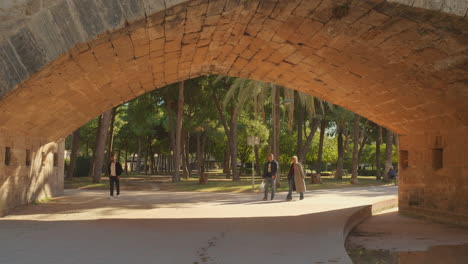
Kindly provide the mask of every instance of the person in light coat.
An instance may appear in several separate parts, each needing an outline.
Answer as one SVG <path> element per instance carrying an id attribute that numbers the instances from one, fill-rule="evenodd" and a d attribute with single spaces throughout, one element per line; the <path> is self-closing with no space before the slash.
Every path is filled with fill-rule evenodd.
<path id="1" fill-rule="evenodd" d="M 304 182 L 305 176 L 302 166 L 297 160 L 297 156 L 293 156 L 292 159 L 290 169 L 288 174 L 288 178 L 289 190 L 286 200 L 290 201 L 291 199 L 292 201 L 292 192 L 295 191 L 299 193 L 300 195 L 300 200 L 304 200 L 304 192 L 306 191 L 305 180 Z"/>

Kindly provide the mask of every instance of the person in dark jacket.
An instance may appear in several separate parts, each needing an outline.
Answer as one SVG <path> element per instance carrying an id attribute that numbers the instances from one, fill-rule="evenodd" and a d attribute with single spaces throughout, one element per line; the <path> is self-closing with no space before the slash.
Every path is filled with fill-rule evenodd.
<path id="1" fill-rule="evenodd" d="M 121 165 L 118 161 L 116 162 L 113 154 L 111 154 L 110 160 L 107 172 L 109 176 L 110 190 L 110 195 L 109 199 L 114 199 L 114 182 L 116 186 L 116 195 L 115 199 L 118 199 L 120 194 L 120 176 L 123 170 Z"/>
<path id="2" fill-rule="evenodd" d="M 274 159 L 274 155 L 270 154 L 268 158 L 268 162 L 264 164 L 263 181 L 265 183 L 264 196 L 263 200 L 266 201 L 268 196 L 269 188 L 270 185 L 272 190 L 271 195 L 271 200 L 275 199 L 274 198 L 276 185 L 276 178 L 278 170 L 278 162 Z"/>

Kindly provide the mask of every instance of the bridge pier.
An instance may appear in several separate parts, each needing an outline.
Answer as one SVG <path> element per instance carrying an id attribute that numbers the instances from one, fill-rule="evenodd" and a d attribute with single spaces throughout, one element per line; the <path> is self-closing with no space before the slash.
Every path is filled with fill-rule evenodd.
<path id="1" fill-rule="evenodd" d="M 399 186 L 399 210 L 401 214 L 428 218 L 440 222 L 468 226 L 468 166 L 467 162 L 468 158 L 468 127 L 465 126 L 445 133 L 435 134 L 425 134 L 400 137 Z"/>
<path id="2" fill-rule="evenodd" d="M 37 138 L 20 136 L 14 133 L 3 130 L 0 130 L 0 216 L 8 214 L 11 209 L 23 205 L 29 204 L 35 201 L 54 196 L 62 195 L 64 187 L 64 150 L 65 146 L 64 139 L 53 143 L 49 140 Z"/>

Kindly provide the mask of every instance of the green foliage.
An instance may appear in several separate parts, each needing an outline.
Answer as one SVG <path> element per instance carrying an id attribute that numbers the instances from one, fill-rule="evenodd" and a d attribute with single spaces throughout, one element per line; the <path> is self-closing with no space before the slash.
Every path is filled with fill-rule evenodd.
<path id="1" fill-rule="evenodd" d="M 81 156 L 77 156 L 76 160 L 76 164 L 75 169 L 73 175 L 73 177 L 87 177 L 90 169 L 91 163 L 91 157 Z"/>
<path id="2" fill-rule="evenodd" d="M 209 75 L 185 81 L 184 98 L 183 129 L 184 135 L 189 135 L 189 150 L 191 160 L 195 159 L 197 134 L 206 139 L 206 154 L 222 162 L 228 146 L 226 132 L 217 108 L 222 108 L 228 126 L 232 116 L 238 117 L 238 160 L 243 163 L 252 163 L 252 149 L 247 143 L 248 136 L 255 135 L 260 137 L 259 154 L 262 163 L 266 161 L 271 148 L 270 135 L 272 128 L 272 101 L 269 84 L 250 80 L 213 75 Z M 118 107 L 114 124 L 114 150 L 127 151 L 130 156 L 138 151 L 138 138 L 141 138 L 143 153 L 160 153 L 167 154 L 171 152 L 170 136 L 170 122 L 173 122 L 178 94 L 177 83 L 147 93 Z M 328 122 L 323 149 L 322 163 L 329 171 L 334 169 L 338 157 L 336 137 L 339 128 L 346 135 L 350 135 L 354 114 L 347 110 L 300 92 L 294 93 L 283 90 L 283 99 L 294 99 L 295 105 L 280 105 L 280 167 L 283 172 L 289 168 L 291 156 L 297 155 L 297 127 L 288 127 L 288 120 L 292 116 L 296 119 L 301 109 L 305 109 L 303 128 L 303 142 L 310 131 L 310 123 L 313 118 L 324 119 Z M 75 176 L 87 176 L 89 169 L 89 163 L 95 143 L 98 120 L 96 117 L 81 128 L 81 138 Z M 375 142 L 377 135 L 377 127 L 363 118 L 362 124 L 367 124 L 366 131 L 369 138 L 363 150 L 359 163 L 373 165 L 375 161 Z M 316 169 L 319 140 L 319 131 L 317 131 L 303 163 L 307 169 Z M 346 151 L 343 165 L 350 171 L 351 151 Z M 381 145 L 381 164 L 385 161 L 385 145 Z M 69 148 L 71 138 L 67 138 L 66 144 Z M 348 149 L 352 149 L 351 139 L 348 143 Z M 296 122 L 289 122 L 290 126 L 297 126 Z M 395 149 L 393 162 L 397 162 Z M 286 114 L 293 110 L 291 115 Z"/>

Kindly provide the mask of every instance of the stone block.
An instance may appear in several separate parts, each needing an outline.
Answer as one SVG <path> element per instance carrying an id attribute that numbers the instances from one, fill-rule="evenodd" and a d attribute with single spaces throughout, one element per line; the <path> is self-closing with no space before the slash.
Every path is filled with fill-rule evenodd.
<path id="1" fill-rule="evenodd" d="M 92 39 L 106 30 L 106 26 L 103 21 L 100 15 L 100 11 L 96 5 L 96 1 L 92 0 L 72 0 L 74 8 L 72 9 L 74 13 L 79 20 L 79 24 L 84 31 L 87 39 Z"/>
<path id="2" fill-rule="evenodd" d="M 162 11 L 166 8 L 166 4 L 165 0 L 143 0 L 143 3 L 145 8 L 145 12 L 147 16 L 150 16 Z"/>
<path id="3" fill-rule="evenodd" d="M 11 89 L 15 88 L 14 87 L 28 76 L 28 71 L 16 55 L 14 50 L 11 46 L 8 41 L 4 40 L 0 42 L 0 96 L 4 94 Z"/>
<path id="4" fill-rule="evenodd" d="M 38 71 L 46 64 L 47 60 L 44 54 L 44 52 L 40 47 L 37 42 L 30 30 L 31 29 L 24 27 L 10 38 L 10 42 L 14 48 L 18 57 L 20 58 L 22 63 L 28 72 L 32 74 Z"/>
<path id="5" fill-rule="evenodd" d="M 121 5 L 124 16 L 127 22 L 130 23 L 140 20 L 141 20 L 146 17 L 145 16 L 145 6 L 143 2 L 143 0 L 119 0 Z M 154 8 L 158 8 L 157 1 L 153 2 L 155 3 Z"/>

